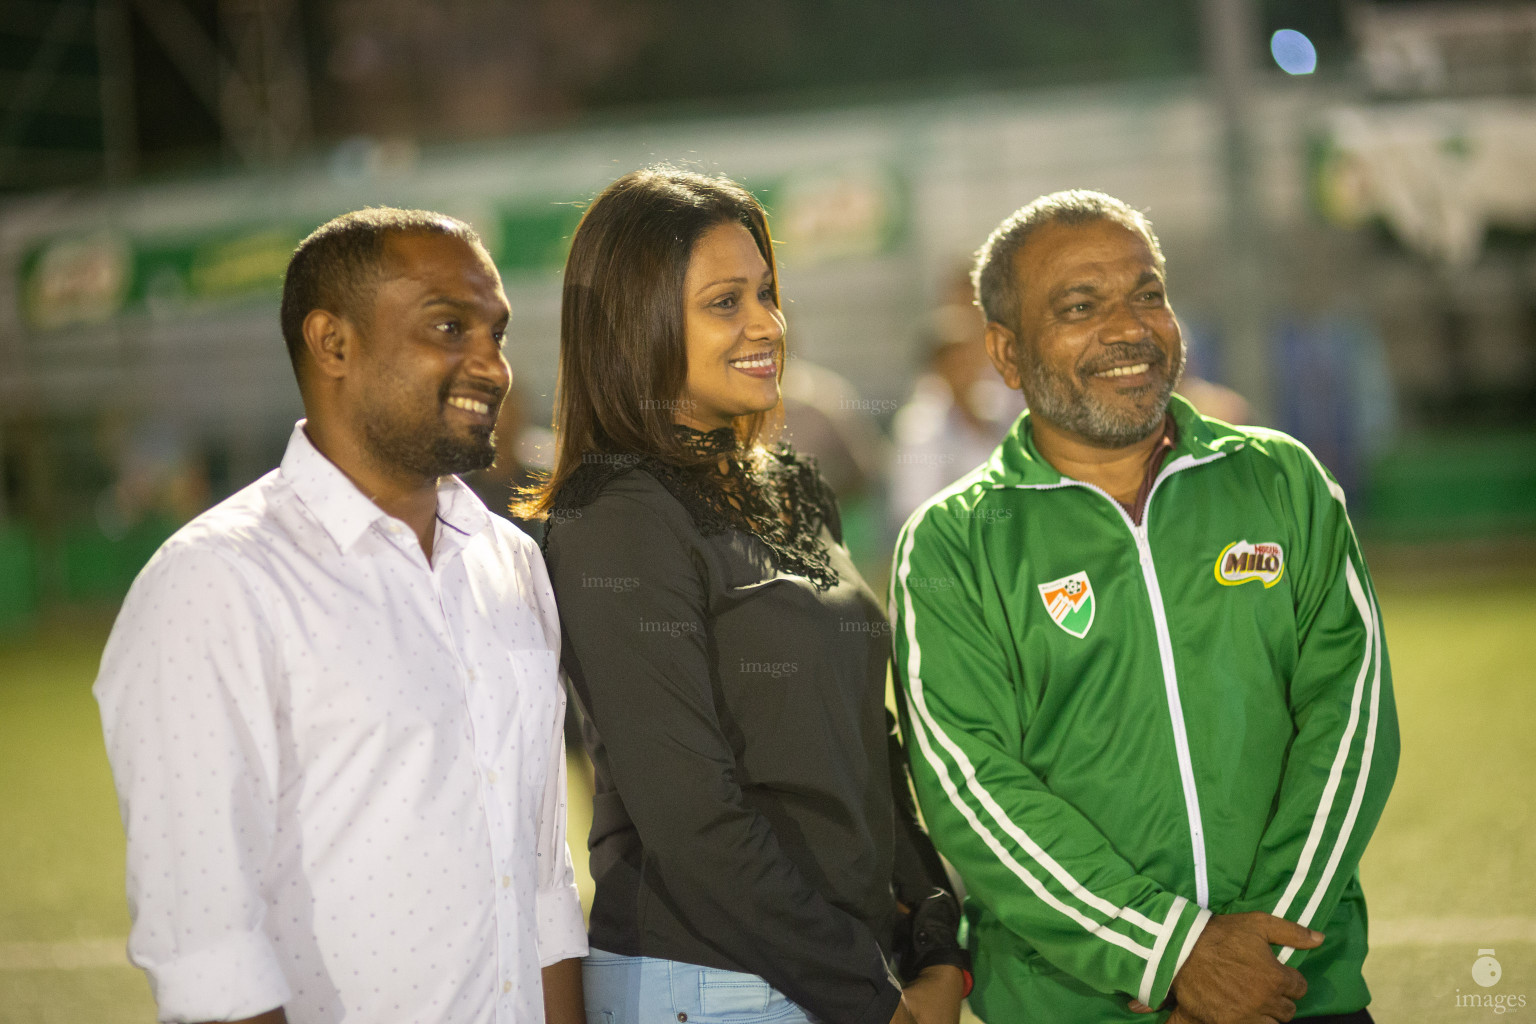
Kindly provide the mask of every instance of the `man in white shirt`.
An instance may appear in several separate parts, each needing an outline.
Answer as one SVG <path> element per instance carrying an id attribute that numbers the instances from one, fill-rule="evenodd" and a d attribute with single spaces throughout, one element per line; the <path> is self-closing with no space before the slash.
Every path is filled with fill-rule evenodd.
<path id="1" fill-rule="evenodd" d="M 448 217 L 419 211 L 365 210 L 330 221 L 301 243 L 288 268 L 281 320 L 308 416 L 296 426 L 280 468 L 195 519 L 166 543 L 137 579 L 116 622 L 95 687 L 128 839 L 129 958 L 147 972 L 163 1021 L 382 1022 L 581 1024 L 580 958 L 588 949 L 564 833 L 563 693 L 557 677 L 558 617 L 541 556 L 527 536 L 488 510 L 456 476 L 494 460 L 493 423 L 511 379 L 500 345 L 511 314 L 494 265 L 471 228 Z"/>

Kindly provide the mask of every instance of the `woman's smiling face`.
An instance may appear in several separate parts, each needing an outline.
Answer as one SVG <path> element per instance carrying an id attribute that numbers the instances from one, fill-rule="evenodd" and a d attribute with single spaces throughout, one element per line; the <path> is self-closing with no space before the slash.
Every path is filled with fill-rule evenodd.
<path id="1" fill-rule="evenodd" d="M 734 418 L 770 410 L 778 404 L 785 321 L 775 300 L 773 275 L 752 234 L 738 222 L 722 222 L 705 231 L 694 245 L 684 280 L 684 328 L 688 371 L 681 401 L 674 417 L 677 422 L 703 431 L 731 426 Z"/>

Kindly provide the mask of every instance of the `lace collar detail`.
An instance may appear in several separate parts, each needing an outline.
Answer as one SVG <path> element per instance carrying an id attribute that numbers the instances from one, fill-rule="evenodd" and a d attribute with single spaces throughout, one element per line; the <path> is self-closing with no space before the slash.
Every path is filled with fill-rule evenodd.
<path id="1" fill-rule="evenodd" d="M 554 529 L 566 513 L 592 503 L 611 480 L 636 468 L 653 476 L 684 508 L 701 536 L 715 536 L 734 530 L 753 535 L 770 550 L 779 571 L 809 579 L 821 592 L 832 588 L 839 580 L 821 535 L 823 525 L 837 523 L 833 498 L 810 457 L 798 455 L 786 445 L 742 451 L 732 428 L 704 432 L 677 425 L 676 433 L 684 448 L 706 460 L 694 465 L 679 465 L 651 456 L 617 454 L 593 459 L 575 471 L 556 494 L 548 527 Z"/>
<path id="2" fill-rule="evenodd" d="M 710 431 L 701 431 L 682 425 L 674 425 L 674 434 L 684 448 L 692 454 L 702 457 L 735 455 L 738 451 L 738 441 L 734 429 L 729 427 L 718 428 Z"/>

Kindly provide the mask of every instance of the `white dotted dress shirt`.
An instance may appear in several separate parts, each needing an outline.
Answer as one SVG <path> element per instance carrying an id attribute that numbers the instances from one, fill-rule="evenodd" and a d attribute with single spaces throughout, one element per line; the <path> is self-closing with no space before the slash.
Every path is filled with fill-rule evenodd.
<path id="1" fill-rule="evenodd" d="M 564 694 L 558 680 L 559 619 L 537 546 L 450 476 L 440 486 L 432 564 L 408 526 L 382 512 L 315 448 L 297 425 L 280 468 L 189 523 L 158 552 L 134 583 L 108 642 L 95 688 L 128 839 L 129 957 L 148 974 L 163 1021 L 237 1019 L 283 1005 L 292 1024 L 311 1022 L 535 1022 L 544 1019 L 539 968 L 587 952 L 586 936 L 565 837 Z"/>

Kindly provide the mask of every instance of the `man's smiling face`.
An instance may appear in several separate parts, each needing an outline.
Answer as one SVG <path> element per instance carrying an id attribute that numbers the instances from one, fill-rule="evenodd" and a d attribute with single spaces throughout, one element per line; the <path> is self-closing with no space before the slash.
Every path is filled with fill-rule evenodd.
<path id="1" fill-rule="evenodd" d="M 1015 325 L 989 324 L 989 348 L 1012 357 L 996 360 L 1008 384 L 1023 391 L 1032 415 L 1096 448 L 1122 448 L 1142 440 L 1159 428 L 1184 364 L 1184 347 L 1179 325 L 1167 301 L 1162 273 L 1145 238 L 1110 219 L 1074 225 L 1051 223 L 1037 228 L 1014 255 L 1012 269 L 1018 296 L 1018 321 Z"/>
<path id="2" fill-rule="evenodd" d="M 366 323 L 357 326 L 363 336 L 360 371 L 348 383 L 355 419 L 371 458 L 382 467 L 424 478 L 488 467 L 495 456 L 493 433 L 498 410 L 511 382 L 502 346 L 510 312 L 496 269 L 485 252 L 456 237 L 424 233 L 395 235 L 387 239 L 380 279 Z"/>

